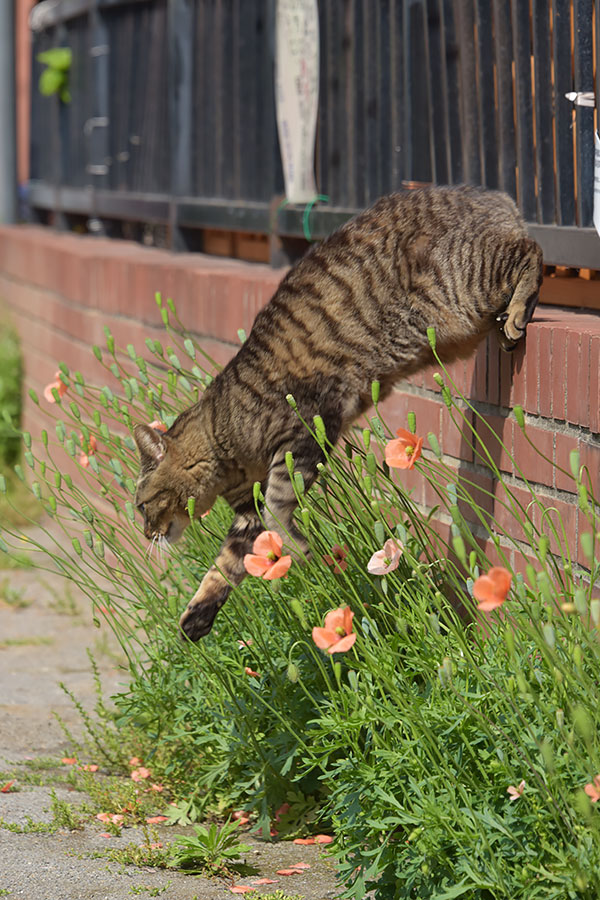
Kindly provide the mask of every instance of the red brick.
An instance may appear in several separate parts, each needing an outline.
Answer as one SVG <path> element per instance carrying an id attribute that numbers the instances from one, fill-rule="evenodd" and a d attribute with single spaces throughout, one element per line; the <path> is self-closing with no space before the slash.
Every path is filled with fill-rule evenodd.
<path id="1" fill-rule="evenodd" d="M 570 453 L 574 450 L 579 449 L 579 441 L 576 437 L 558 432 L 555 435 L 555 455 L 554 459 L 555 463 L 555 488 L 575 494 L 576 490 L 575 481 L 571 473 L 570 462 Z"/>
<path id="2" fill-rule="evenodd" d="M 513 372 L 513 359 L 512 355 L 502 350 L 499 357 L 500 365 L 500 405 L 507 409 L 511 404 L 512 370 Z"/>
<path id="3" fill-rule="evenodd" d="M 599 443 L 582 440 L 579 447 L 580 451 L 580 465 L 586 467 L 587 471 L 582 473 L 582 481 L 588 490 L 591 490 L 596 501 L 600 503 L 600 447 Z"/>
<path id="4" fill-rule="evenodd" d="M 441 408 L 441 447 L 444 453 L 450 456 L 456 457 L 469 462 L 473 462 L 473 444 L 475 439 L 472 431 L 473 415 L 472 411 L 468 409 L 463 410 L 455 409 L 451 413 L 444 404 Z"/>
<path id="5" fill-rule="evenodd" d="M 476 471 L 465 471 L 460 474 L 461 486 L 468 496 L 469 500 L 459 500 L 459 508 L 466 520 L 475 523 L 480 523 L 482 518 L 489 525 L 494 508 L 494 480 L 490 474 L 486 474 Z"/>
<path id="6" fill-rule="evenodd" d="M 541 524 L 542 531 L 547 534 L 550 540 L 550 550 L 554 553 L 562 553 L 576 557 L 577 526 L 577 507 L 560 499 L 540 496 L 538 499 L 546 506 L 546 513 Z M 549 521 L 554 524 L 558 538 L 554 535 L 554 529 L 548 525 Z M 565 535 L 563 538 L 563 526 Z"/>
<path id="7" fill-rule="evenodd" d="M 576 331 L 568 331 L 567 336 L 566 377 L 566 420 L 570 423 L 577 423 L 579 419 L 579 393 L 581 390 L 581 334 Z"/>
<path id="8" fill-rule="evenodd" d="M 579 375 L 579 385 L 576 397 L 576 414 L 578 424 L 589 427 L 590 417 L 590 361 L 591 339 L 589 334 L 582 332 L 580 336 Z"/>
<path id="9" fill-rule="evenodd" d="M 552 486 L 553 482 L 554 432 L 532 425 L 526 425 L 524 434 L 520 427 L 515 427 L 514 434 L 514 448 L 515 474 L 525 478 L 531 482 Z"/>
<path id="10" fill-rule="evenodd" d="M 527 412 L 537 414 L 539 407 L 540 358 L 539 333 L 538 329 L 533 328 L 528 330 L 527 335 L 526 354 L 527 360 L 525 379 L 525 398 L 524 407 Z"/>
<path id="11" fill-rule="evenodd" d="M 475 427 L 478 438 L 475 444 L 475 457 L 484 464 L 488 464 L 487 452 L 500 471 L 505 472 L 512 472 L 513 468 L 513 459 L 512 461 L 514 422 L 511 417 L 489 414 L 484 414 L 475 418 Z"/>
<path id="12" fill-rule="evenodd" d="M 440 440 L 440 416 L 442 405 L 440 400 L 407 393 L 395 390 L 380 407 L 382 417 L 391 430 L 408 427 L 407 418 L 408 412 L 414 412 L 416 417 L 416 433 L 425 438 L 428 433 L 433 432 Z"/>
<path id="13" fill-rule="evenodd" d="M 498 405 L 500 401 L 500 394 L 501 368 L 500 355 L 502 352 L 496 340 L 489 340 L 487 357 L 488 363 L 487 399 L 490 404 Z"/>
<path id="14" fill-rule="evenodd" d="M 594 334 L 591 338 L 590 349 L 590 374 L 589 397 L 589 426 L 591 431 L 596 433 L 600 432 L 600 336 Z"/>
<path id="15" fill-rule="evenodd" d="M 552 359 L 550 372 L 552 400 L 552 415 L 555 420 L 566 420 L 566 382 L 567 360 L 566 354 L 567 342 L 567 331 L 561 327 L 556 327 L 552 333 Z"/>
<path id="16" fill-rule="evenodd" d="M 488 344 L 487 340 L 478 346 L 475 356 L 474 383 L 469 395 L 469 399 L 486 402 L 487 398 L 487 358 Z"/>
<path id="17" fill-rule="evenodd" d="M 552 333 L 550 329 L 541 327 L 537 329 L 539 337 L 539 351 L 537 364 L 539 372 L 539 400 L 538 407 L 540 415 L 547 417 L 552 416 L 552 400 L 550 374 L 552 369 L 553 362 L 552 355 Z"/>
<path id="18" fill-rule="evenodd" d="M 525 345 L 522 343 L 517 346 L 512 355 L 512 382 L 510 402 L 513 407 L 516 405 L 525 406 L 526 394 L 526 364 Z"/>

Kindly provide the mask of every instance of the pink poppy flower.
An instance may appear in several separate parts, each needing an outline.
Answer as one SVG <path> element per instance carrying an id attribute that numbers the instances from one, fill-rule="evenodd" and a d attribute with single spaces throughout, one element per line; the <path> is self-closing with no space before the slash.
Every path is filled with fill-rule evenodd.
<path id="1" fill-rule="evenodd" d="M 492 567 L 487 573 L 478 577 L 475 582 L 473 588 L 473 596 L 479 601 L 477 609 L 481 611 L 491 611 L 502 605 L 506 599 L 511 586 L 512 576 L 510 572 L 502 567 Z"/>
<path id="2" fill-rule="evenodd" d="M 509 795 L 511 801 L 518 799 L 522 796 L 526 784 L 523 779 L 516 787 L 512 785 L 508 786 L 507 791 Z"/>
<path id="3" fill-rule="evenodd" d="M 131 779 L 137 782 L 144 779 L 150 777 L 151 773 L 149 769 L 141 767 L 131 772 Z"/>
<path id="4" fill-rule="evenodd" d="M 327 613 L 324 627 L 314 627 L 312 631 L 313 640 L 319 648 L 325 650 L 330 654 L 348 651 L 356 641 L 356 634 L 352 632 L 352 622 L 354 614 L 347 605 Z"/>
<path id="5" fill-rule="evenodd" d="M 600 774 L 595 776 L 592 783 L 586 784 L 584 788 L 585 793 L 590 797 L 592 803 L 596 803 L 600 798 Z"/>
<path id="6" fill-rule="evenodd" d="M 133 756 L 129 761 L 129 765 L 132 767 L 137 767 L 142 765 L 142 760 L 137 757 Z"/>
<path id="7" fill-rule="evenodd" d="M 347 569 L 348 565 L 346 559 L 349 549 L 347 545 L 342 546 L 335 544 L 331 549 L 331 555 L 323 555 L 323 563 L 332 567 L 335 574 L 340 574 Z"/>
<path id="8" fill-rule="evenodd" d="M 237 643 L 238 643 L 238 645 L 239 649 L 243 649 L 244 647 L 248 647 L 252 646 L 253 642 L 253 640 L 252 639 L 244 640 L 239 639 Z"/>
<path id="9" fill-rule="evenodd" d="M 416 461 L 421 455 L 423 443 L 424 439 L 401 428 L 396 433 L 398 437 L 387 444 L 385 448 L 385 459 L 387 464 L 392 468 L 412 469 Z"/>
<path id="10" fill-rule="evenodd" d="M 149 791 L 158 792 L 162 792 L 164 789 L 163 785 L 159 784 L 152 784 L 149 789 Z"/>
<path id="11" fill-rule="evenodd" d="M 61 379 L 62 379 L 62 375 L 60 371 L 55 373 L 55 380 L 47 385 L 44 389 L 43 393 L 46 400 L 51 403 L 55 403 L 56 401 L 53 392 L 55 388 L 60 398 L 66 393 L 68 389 Z"/>
<path id="12" fill-rule="evenodd" d="M 290 803 L 284 802 L 281 806 L 275 813 L 275 821 L 279 821 L 281 816 L 282 816 L 289 812 L 290 808 Z"/>
<path id="13" fill-rule="evenodd" d="M 250 820 L 248 815 L 246 811 L 242 810 L 232 812 L 232 819 L 238 821 L 241 825 L 248 824 Z"/>
<path id="14" fill-rule="evenodd" d="M 269 531 L 263 531 L 256 539 L 253 546 L 253 554 L 246 554 L 244 558 L 244 565 L 248 573 L 260 577 L 266 580 L 270 580 L 282 577 L 287 573 L 292 561 L 290 555 L 282 556 L 282 548 L 283 542 L 281 537 L 277 532 Z"/>
<path id="15" fill-rule="evenodd" d="M 373 554 L 367 565 L 367 569 L 370 574 L 380 575 L 384 575 L 394 570 L 398 567 L 403 548 L 402 544 L 391 539 L 385 542 L 383 549 Z"/>

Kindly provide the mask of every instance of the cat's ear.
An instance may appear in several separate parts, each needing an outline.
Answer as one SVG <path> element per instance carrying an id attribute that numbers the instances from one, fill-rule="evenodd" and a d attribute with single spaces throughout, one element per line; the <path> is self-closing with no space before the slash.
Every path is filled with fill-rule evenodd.
<path id="1" fill-rule="evenodd" d="M 156 466 L 164 457 L 167 451 L 167 441 L 162 433 L 148 425 L 140 424 L 135 427 L 134 432 L 134 438 L 139 451 L 141 460 Z"/>

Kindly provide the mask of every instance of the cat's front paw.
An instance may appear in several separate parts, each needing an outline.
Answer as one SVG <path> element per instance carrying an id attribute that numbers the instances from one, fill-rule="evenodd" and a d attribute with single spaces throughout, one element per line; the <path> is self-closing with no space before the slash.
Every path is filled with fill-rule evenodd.
<path id="1" fill-rule="evenodd" d="M 210 571 L 207 576 L 181 616 L 179 626 L 183 637 L 195 642 L 208 634 L 211 630 L 217 614 L 225 602 L 230 592 L 231 588 L 217 572 Z"/>

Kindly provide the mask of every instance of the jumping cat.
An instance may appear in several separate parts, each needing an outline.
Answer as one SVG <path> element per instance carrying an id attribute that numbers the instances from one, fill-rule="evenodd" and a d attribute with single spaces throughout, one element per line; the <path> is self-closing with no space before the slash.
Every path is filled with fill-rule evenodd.
<path id="1" fill-rule="evenodd" d="M 426 328 L 435 327 L 438 355 L 446 362 L 470 355 L 495 324 L 502 349 L 510 350 L 524 334 L 535 307 L 542 278 L 542 251 L 529 235 L 513 201 L 503 193 L 462 186 L 426 188 L 385 196 L 310 250 L 285 276 L 269 303 L 258 314 L 246 342 L 205 391 L 199 403 L 182 412 L 165 434 L 143 424 L 134 428 L 141 464 L 135 502 L 143 515 L 145 536 L 176 542 L 189 522 L 186 503 L 193 496 L 197 518 L 222 495 L 236 515 L 219 553 L 181 617 L 180 628 L 189 639 L 196 641 L 210 632 L 216 614 L 245 575 L 243 560 L 265 525 L 302 548 L 306 544 L 292 522 L 296 501 L 286 466 L 285 455 L 290 450 L 307 489 L 314 483 L 322 453 L 285 398 L 293 394 L 301 417 L 310 424 L 319 413 L 331 444 L 371 405 L 371 382 L 380 381 L 380 399 L 387 397 L 396 382 L 433 362 Z M 262 524 L 254 506 L 253 484 L 260 481 L 265 500 Z"/>

